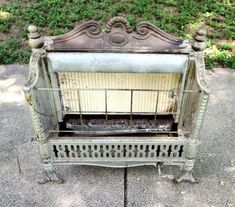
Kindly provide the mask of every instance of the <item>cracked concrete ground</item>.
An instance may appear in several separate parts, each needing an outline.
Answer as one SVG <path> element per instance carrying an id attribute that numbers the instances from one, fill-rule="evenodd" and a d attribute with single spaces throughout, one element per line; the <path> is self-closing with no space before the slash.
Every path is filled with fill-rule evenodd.
<path id="1" fill-rule="evenodd" d="M 107 206 L 124 206 L 124 170 L 98 167 L 78 166 L 59 166 L 57 169 L 60 175 L 67 181 L 62 185 L 54 184 L 39 185 L 37 182 L 40 178 L 42 173 L 42 169 L 37 152 L 37 148 L 33 140 L 34 134 L 32 128 L 31 120 L 21 92 L 21 88 L 27 79 L 27 65 L 10 65 L 8 66 L 0 66 L 0 187 L 0 206 L 21 206 L 45 207 L 62 206 L 86 207 Z M 177 206 L 194 207 L 214 206 L 223 207 L 230 207 L 235 206 L 235 113 L 235 71 L 228 69 L 217 69 L 207 75 L 207 79 L 211 90 L 211 94 L 207 112 L 200 136 L 202 142 L 194 171 L 195 176 L 197 176 L 202 182 L 193 185 L 188 183 L 174 184 L 163 177 L 158 176 L 156 168 L 152 167 L 142 167 L 130 168 L 127 170 L 126 189 L 126 206 L 146 207 L 173 207 Z M 176 168 L 169 167 L 162 170 L 164 175 L 168 175 L 178 172 Z M 18 159 L 20 164 L 20 170 L 17 164 Z"/>

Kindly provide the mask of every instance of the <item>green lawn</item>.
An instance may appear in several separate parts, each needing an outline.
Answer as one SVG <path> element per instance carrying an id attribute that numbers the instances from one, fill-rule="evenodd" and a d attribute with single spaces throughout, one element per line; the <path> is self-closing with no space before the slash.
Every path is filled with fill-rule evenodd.
<path id="1" fill-rule="evenodd" d="M 190 38 L 198 27 L 204 25 L 208 31 L 208 38 L 206 54 L 207 58 L 206 63 L 207 68 L 211 68 L 219 65 L 222 66 L 235 68 L 235 4 L 231 4 L 233 0 L 162 0 L 122 0 L 118 1 L 110 0 L 99 1 L 81 0 L 72 0 L 68 1 L 56 0 L 9 0 L 11 1 L 0 0 L 0 63 L 7 64 L 17 62 L 25 63 L 29 60 L 30 51 L 27 42 L 27 27 L 30 23 L 39 26 L 43 34 L 52 35 L 59 35 L 71 30 L 76 22 L 87 20 L 89 19 L 98 20 L 104 25 L 111 18 L 115 16 L 123 16 L 128 19 L 134 28 L 139 21 L 149 21 L 165 31 L 184 38 Z"/>

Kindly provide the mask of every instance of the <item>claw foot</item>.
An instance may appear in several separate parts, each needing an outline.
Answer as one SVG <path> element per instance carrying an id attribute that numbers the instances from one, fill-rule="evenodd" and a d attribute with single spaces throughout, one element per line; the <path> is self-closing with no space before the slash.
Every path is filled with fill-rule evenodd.
<path id="1" fill-rule="evenodd" d="M 44 169 L 42 181 L 41 179 L 38 183 L 40 184 L 44 184 L 50 182 L 52 182 L 60 184 L 64 182 L 64 180 L 60 178 L 59 177 L 55 171 L 52 164 L 44 164 Z"/>
<path id="2" fill-rule="evenodd" d="M 192 174 L 192 171 L 194 164 L 195 161 L 193 160 L 189 160 L 187 161 L 186 161 L 183 167 L 183 168 L 180 173 L 175 179 L 174 177 L 174 182 L 179 183 L 185 181 L 192 183 L 198 183 L 199 181 L 194 178 Z"/>

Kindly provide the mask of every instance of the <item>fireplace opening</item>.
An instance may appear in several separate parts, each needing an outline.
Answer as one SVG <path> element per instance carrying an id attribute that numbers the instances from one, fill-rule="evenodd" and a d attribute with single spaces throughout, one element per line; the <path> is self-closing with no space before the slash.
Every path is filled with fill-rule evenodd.
<path id="1" fill-rule="evenodd" d="M 132 117 L 129 115 L 108 115 L 108 118 L 104 115 L 82 115 L 82 116 L 74 114 L 67 114 L 64 118 L 63 122 L 60 123 L 60 135 L 64 136 L 65 135 L 69 135 L 73 134 L 86 136 L 86 135 L 90 136 L 95 135 L 95 136 L 116 135 L 134 136 L 139 135 L 143 136 L 149 134 L 149 135 L 162 134 L 171 134 L 173 137 L 177 132 L 177 125 L 174 121 L 173 115 L 156 115 L 158 116 L 150 115 L 132 115 Z"/>

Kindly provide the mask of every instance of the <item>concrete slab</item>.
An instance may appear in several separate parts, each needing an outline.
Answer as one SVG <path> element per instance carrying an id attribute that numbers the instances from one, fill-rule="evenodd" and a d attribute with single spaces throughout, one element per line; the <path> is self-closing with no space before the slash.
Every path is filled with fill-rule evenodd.
<path id="1" fill-rule="evenodd" d="M 34 134 L 32 129 L 31 120 L 27 109 L 25 105 L 24 98 L 21 89 L 23 85 L 26 81 L 28 72 L 27 65 L 11 65 L 7 66 L 0 66 L 0 179 L 0 207 L 10 206 L 23 206 L 43 207 L 64 206 L 88 207 L 99 206 L 123 206 L 123 169 L 116 169 L 92 167 L 72 166 L 62 166 L 58 167 L 58 173 L 65 178 L 65 183 L 61 185 L 55 184 L 50 184 L 40 185 L 36 182 L 41 178 L 42 172 L 42 167 L 39 161 L 36 145 L 34 141 Z M 17 154 L 20 165 L 21 174 L 17 163 Z"/>
<path id="2" fill-rule="evenodd" d="M 163 206 L 173 207 L 177 206 L 194 207 L 214 206 L 223 207 L 235 206 L 235 120 L 235 71 L 228 69 L 217 69 L 207 75 L 208 84 L 211 89 L 211 94 L 207 112 L 200 136 L 202 142 L 194 173 L 202 182 L 193 185 L 188 183 L 184 183 L 176 185 L 161 178 L 157 174 L 157 169 L 153 167 L 141 167 L 128 169 L 127 186 L 128 191 L 127 196 L 128 206 L 148 207 Z M 170 169 L 165 169 L 166 174 L 177 173 Z"/>
<path id="3" fill-rule="evenodd" d="M 65 178 L 66 183 L 62 185 L 52 184 L 40 185 L 36 182 L 40 179 L 42 172 L 42 167 L 39 161 L 37 150 L 34 140 L 34 135 L 29 114 L 24 102 L 23 94 L 21 92 L 21 88 L 27 78 L 27 65 L 12 65 L 8 66 L 0 66 L 0 178 L 0 206 L 70 206 L 82 207 L 99 206 L 124 206 L 124 173 L 123 169 L 114 169 L 97 167 L 65 166 L 58 167 L 58 171 L 61 176 Z M 129 168 L 127 172 L 127 206 L 135 206 L 139 207 L 144 206 L 150 207 L 161 206 L 185 206 L 189 207 L 206 206 L 223 206 L 230 207 L 235 206 L 235 143 L 234 135 L 235 129 L 235 71 L 227 69 L 218 69 L 207 76 L 212 92 L 204 124 L 200 135 L 202 143 L 195 168 L 195 175 L 203 182 L 193 185 L 186 183 L 176 185 L 157 175 L 157 169 L 153 167 L 147 167 Z M 162 172 L 169 175 L 177 172 L 176 168 L 169 167 Z M 17 158 L 20 164 L 20 170 L 17 164 Z"/>

